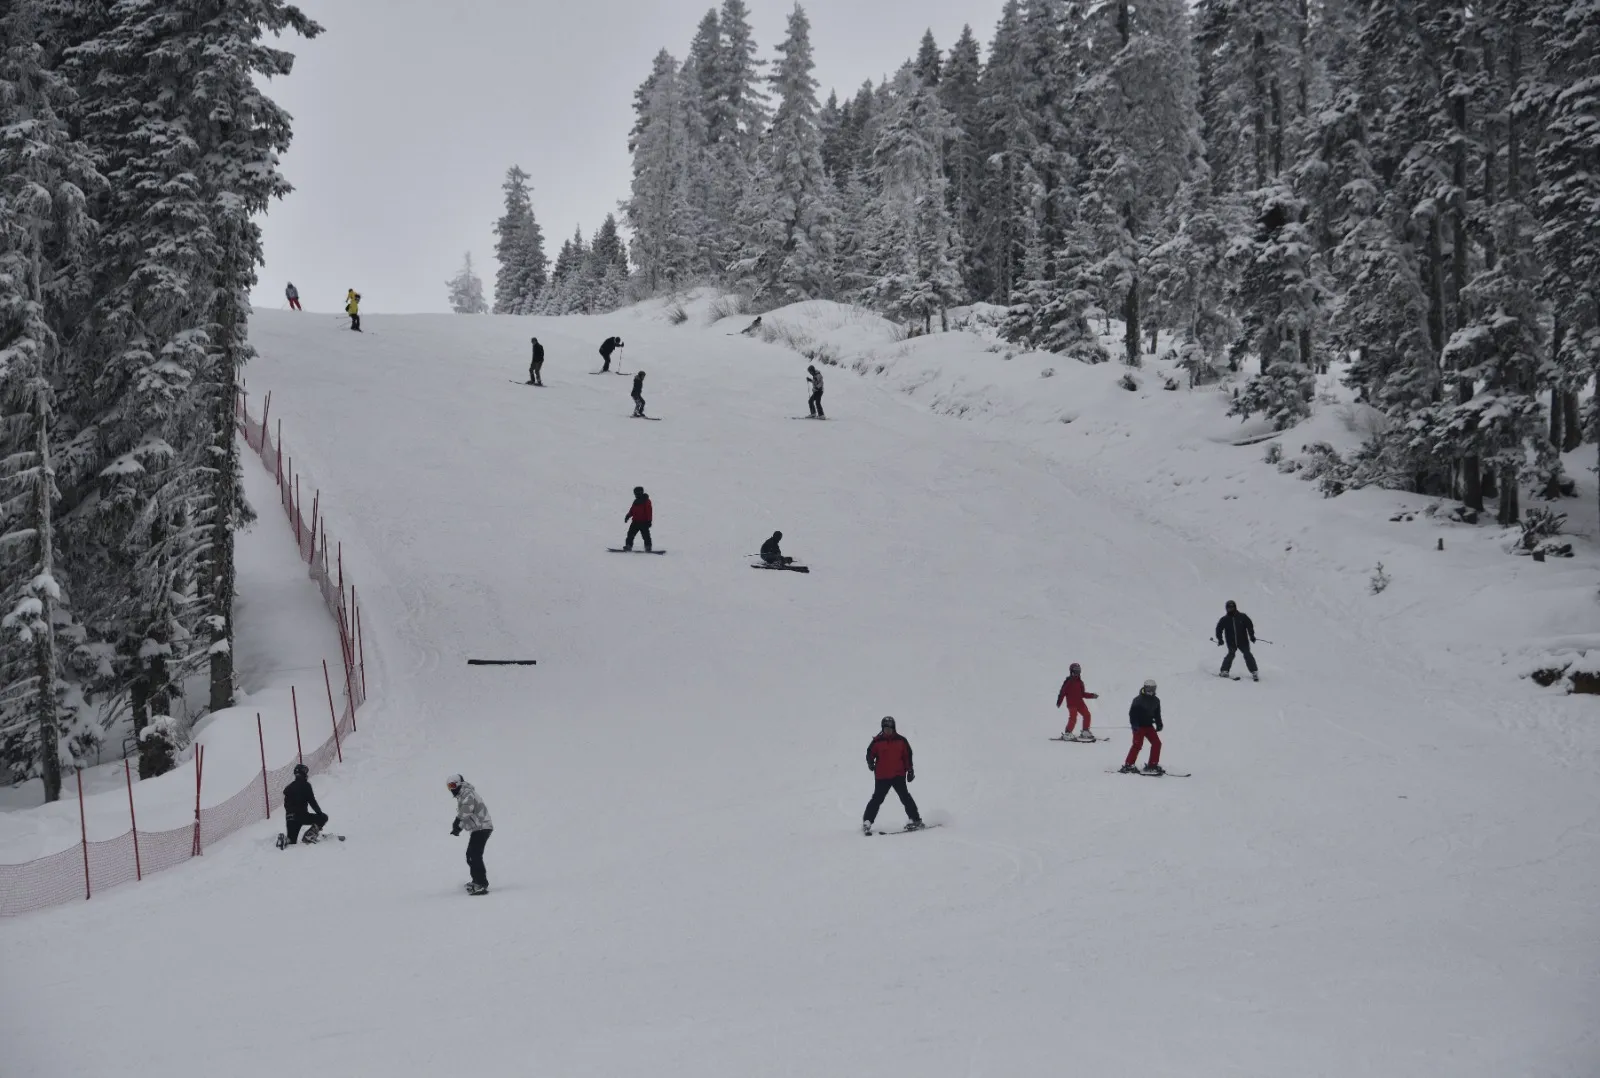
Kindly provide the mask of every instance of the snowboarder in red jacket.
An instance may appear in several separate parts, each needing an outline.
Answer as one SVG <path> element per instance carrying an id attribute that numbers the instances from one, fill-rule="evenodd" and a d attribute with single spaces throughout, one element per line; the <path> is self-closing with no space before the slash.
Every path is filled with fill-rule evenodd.
<path id="1" fill-rule="evenodd" d="M 1070 664 L 1068 677 L 1061 686 L 1056 706 L 1060 708 L 1064 702 L 1068 705 L 1069 719 L 1063 736 L 1067 739 L 1074 739 L 1074 730 L 1078 717 L 1082 718 L 1083 723 L 1081 740 L 1094 740 L 1090 730 L 1091 715 L 1085 703 L 1085 699 L 1097 699 L 1099 695 L 1086 692 L 1081 675 L 1081 665 L 1075 662 Z"/>
<path id="2" fill-rule="evenodd" d="M 874 793 L 864 812 L 863 834 L 871 834 L 878 811 L 891 788 L 896 792 L 908 816 L 907 830 L 917 830 L 924 826 L 918 809 L 907 788 L 907 783 L 914 781 L 914 772 L 912 750 L 907 740 L 897 733 L 895 719 L 887 716 L 882 719 L 880 733 L 870 742 L 865 761 L 875 777 Z"/>
<path id="3" fill-rule="evenodd" d="M 635 536 L 643 535 L 644 550 L 648 552 L 652 550 L 652 543 L 650 530 L 653 520 L 653 507 L 649 496 L 642 487 L 634 487 L 634 501 L 625 515 L 625 521 L 631 521 L 623 550 L 632 552 Z"/>

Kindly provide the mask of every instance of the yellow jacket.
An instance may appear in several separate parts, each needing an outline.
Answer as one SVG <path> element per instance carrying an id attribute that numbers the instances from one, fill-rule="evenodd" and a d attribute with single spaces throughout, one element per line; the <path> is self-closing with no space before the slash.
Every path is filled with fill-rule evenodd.
<path id="1" fill-rule="evenodd" d="M 347 300 L 345 308 L 347 314 L 353 315 L 358 313 L 360 297 L 351 289 L 347 294 Z"/>

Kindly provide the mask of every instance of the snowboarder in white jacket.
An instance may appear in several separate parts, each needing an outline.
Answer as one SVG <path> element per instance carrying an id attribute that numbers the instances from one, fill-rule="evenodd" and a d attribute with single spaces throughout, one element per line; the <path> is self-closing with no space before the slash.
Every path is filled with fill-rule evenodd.
<path id="1" fill-rule="evenodd" d="M 447 781 L 447 787 L 458 802 L 458 811 L 452 826 L 452 836 L 458 835 L 464 830 L 470 834 L 466 857 L 472 880 L 467 886 L 468 894 L 480 895 L 488 892 L 488 882 L 483 856 L 484 848 L 493 830 L 493 823 L 486 805 L 473 786 L 465 781 L 462 775 L 454 774 Z"/>

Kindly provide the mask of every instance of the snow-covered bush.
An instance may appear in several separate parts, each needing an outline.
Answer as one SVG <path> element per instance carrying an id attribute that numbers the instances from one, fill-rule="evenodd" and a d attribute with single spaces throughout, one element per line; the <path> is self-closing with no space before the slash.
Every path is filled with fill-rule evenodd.
<path id="1" fill-rule="evenodd" d="M 1522 551 L 1531 552 L 1537 549 L 1547 540 L 1562 534 L 1567 517 L 1565 513 L 1558 513 L 1542 507 L 1536 507 L 1527 511 L 1520 522 L 1521 534 L 1519 545 Z"/>
<path id="2" fill-rule="evenodd" d="M 1350 488 L 1351 470 L 1349 465 L 1332 446 L 1325 442 L 1318 442 L 1305 447 L 1305 460 L 1300 470 L 1302 479 L 1317 481 L 1324 497 L 1336 497 Z"/>
<path id="3" fill-rule="evenodd" d="M 1266 451 L 1263 458 L 1265 463 L 1273 465 L 1279 464 L 1283 458 L 1282 444 L 1275 441 L 1268 444 Z"/>
<path id="4" fill-rule="evenodd" d="M 683 305 L 680 303 L 674 305 L 667 310 L 666 315 L 668 323 L 675 326 L 683 324 L 688 321 L 689 316 Z"/>
<path id="5" fill-rule="evenodd" d="M 1369 588 L 1371 593 L 1375 595 L 1384 592 L 1391 582 L 1391 578 L 1386 572 L 1381 562 L 1378 562 L 1374 571 L 1369 580 Z"/>
<path id="6" fill-rule="evenodd" d="M 176 765 L 176 756 L 181 748 L 181 732 L 177 722 L 170 715 L 155 716 L 139 735 L 139 773 L 141 779 L 153 778 L 172 770 Z"/>
<path id="7" fill-rule="evenodd" d="M 1127 372 L 1118 380 L 1117 384 L 1122 388 L 1129 391 L 1136 391 L 1140 388 L 1138 382 L 1134 377 L 1131 372 Z"/>

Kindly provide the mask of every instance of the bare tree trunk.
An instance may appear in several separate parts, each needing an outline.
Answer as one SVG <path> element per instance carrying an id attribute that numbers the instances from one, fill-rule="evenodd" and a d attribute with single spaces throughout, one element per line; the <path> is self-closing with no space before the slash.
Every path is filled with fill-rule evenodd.
<path id="1" fill-rule="evenodd" d="M 1565 439 L 1560 447 L 1563 452 L 1572 452 L 1581 446 L 1583 438 L 1583 426 L 1581 417 L 1578 391 L 1567 391 L 1562 394 L 1562 405 L 1565 418 L 1564 425 Z"/>
<path id="2" fill-rule="evenodd" d="M 40 763 L 46 802 L 54 802 L 61 797 L 62 775 L 59 746 L 57 668 L 53 621 L 53 513 L 54 478 L 50 460 L 48 403 L 42 388 L 35 392 L 35 420 L 37 431 L 38 476 L 35 495 L 34 526 L 36 530 L 37 576 L 52 583 L 32 588 L 33 595 L 40 604 L 39 627 L 34 636 L 35 675 L 37 680 L 35 701 L 38 719 Z"/>
<path id="3" fill-rule="evenodd" d="M 1150 329 L 1150 337 L 1149 354 L 1155 355 L 1158 353 L 1159 325 L 1152 325 Z"/>
<path id="4" fill-rule="evenodd" d="M 1467 150 L 1471 136 L 1468 126 L 1467 100 L 1463 94 L 1457 92 L 1448 103 L 1456 134 L 1452 164 L 1452 187 L 1447 206 L 1452 229 L 1452 252 L 1451 277 L 1453 308 L 1452 331 L 1468 323 L 1464 297 L 1469 275 L 1467 219 Z M 1468 451 L 1457 464 L 1461 498 L 1468 507 L 1480 511 L 1484 508 L 1479 453 Z M 1470 377 L 1457 380 L 1457 402 L 1464 405 L 1472 400 L 1476 388 Z M 1459 79 L 1464 79 L 1466 66 L 1465 46 L 1457 42 L 1452 61 Z"/>
<path id="5" fill-rule="evenodd" d="M 1124 339 L 1126 363 L 1135 368 L 1141 365 L 1140 348 L 1141 344 L 1139 294 L 1139 280 L 1135 277 L 1131 282 L 1124 297 L 1123 312 L 1125 323 L 1125 332 Z"/>

